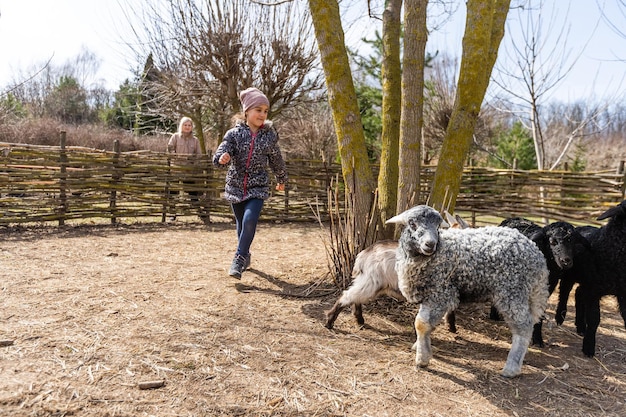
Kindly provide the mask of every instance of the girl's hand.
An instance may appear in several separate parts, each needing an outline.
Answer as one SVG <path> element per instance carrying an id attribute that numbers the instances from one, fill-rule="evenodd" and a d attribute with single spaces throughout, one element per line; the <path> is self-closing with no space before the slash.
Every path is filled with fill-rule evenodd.
<path id="1" fill-rule="evenodd" d="M 285 189 L 285 185 L 284 183 L 282 184 L 280 183 L 276 185 L 275 189 L 278 191 L 284 191 Z"/>
<path id="2" fill-rule="evenodd" d="M 223 165 L 228 163 L 229 162 L 231 158 L 229 154 L 230 153 L 225 153 L 220 157 L 218 162 Z"/>

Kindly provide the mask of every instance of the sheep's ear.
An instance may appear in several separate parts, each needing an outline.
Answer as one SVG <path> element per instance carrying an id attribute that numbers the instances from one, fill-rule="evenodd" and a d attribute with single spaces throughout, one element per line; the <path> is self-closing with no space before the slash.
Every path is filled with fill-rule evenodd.
<path id="1" fill-rule="evenodd" d="M 386 220 L 385 224 L 397 224 L 406 225 L 407 223 L 407 218 L 405 214 L 407 212 L 403 212 L 387 220 Z"/>
<path id="2" fill-rule="evenodd" d="M 545 241 L 546 237 L 546 236 L 543 230 L 538 230 L 530 235 L 528 238 L 540 246 Z"/>

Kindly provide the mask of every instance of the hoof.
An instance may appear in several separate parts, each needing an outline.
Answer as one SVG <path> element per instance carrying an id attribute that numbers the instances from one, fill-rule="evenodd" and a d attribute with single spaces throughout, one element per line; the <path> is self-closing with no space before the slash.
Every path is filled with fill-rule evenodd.
<path id="1" fill-rule="evenodd" d="M 522 371 L 508 370 L 506 368 L 502 370 L 501 375 L 502 376 L 508 378 L 513 378 L 518 376 L 522 373 L 520 372 Z"/>

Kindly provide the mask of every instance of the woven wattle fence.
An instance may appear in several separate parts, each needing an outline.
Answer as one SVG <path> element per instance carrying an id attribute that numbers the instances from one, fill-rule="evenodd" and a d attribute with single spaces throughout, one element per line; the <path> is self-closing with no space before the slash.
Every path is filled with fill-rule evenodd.
<path id="1" fill-rule="evenodd" d="M 169 215 L 198 216 L 208 222 L 212 216 L 230 216 L 230 206 L 221 198 L 226 170 L 214 168 L 208 155 L 192 163 L 185 158 L 149 151 L 121 152 L 116 145 L 113 151 L 102 151 L 80 147 L 65 147 L 63 134 L 60 147 L 0 143 L 0 225 L 40 222 L 55 222 L 62 225 L 69 221 L 103 219 L 112 223 L 147 220 L 165 221 Z M 483 223 L 496 222 L 501 218 L 517 215 L 589 223 L 593 223 L 596 215 L 623 200 L 625 191 L 624 163 L 611 172 L 520 171 L 470 167 L 465 169 L 456 209 L 475 220 L 481 218 Z M 325 220 L 329 218 L 327 205 L 329 186 L 342 190 L 340 165 L 310 160 L 288 160 L 289 184 L 286 192 L 274 193 L 267 202 L 262 213 L 262 220 L 291 222 Z M 422 167 L 419 201 L 426 202 L 435 167 Z M 197 203 L 189 198 L 188 191 L 199 192 Z"/>

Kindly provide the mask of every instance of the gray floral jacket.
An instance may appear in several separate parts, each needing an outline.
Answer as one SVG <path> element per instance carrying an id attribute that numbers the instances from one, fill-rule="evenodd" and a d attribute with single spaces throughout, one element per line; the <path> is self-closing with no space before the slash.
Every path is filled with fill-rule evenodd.
<path id="1" fill-rule="evenodd" d="M 267 199 L 269 195 L 269 182 L 268 167 L 272 169 L 278 183 L 286 183 L 288 178 L 285 164 L 278 143 L 278 133 L 272 126 L 271 120 L 267 122 L 260 128 L 254 138 L 247 124 L 241 122 L 227 132 L 222 142 L 218 147 L 213 157 L 213 165 L 220 167 L 228 167 L 224 197 L 228 202 L 237 203 L 253 198 Z M 225 153 L 230 153 L 231 161 L 224 165 L 219 164 L 219 159 Z"/>

